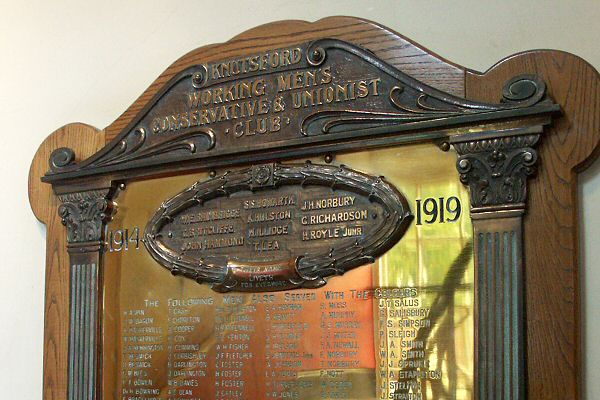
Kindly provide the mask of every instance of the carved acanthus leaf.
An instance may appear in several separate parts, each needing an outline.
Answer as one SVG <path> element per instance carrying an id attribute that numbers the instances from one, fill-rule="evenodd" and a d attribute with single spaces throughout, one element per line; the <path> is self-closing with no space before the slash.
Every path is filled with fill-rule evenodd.
<path id="1" fill-rule="evenodd" d="M 457 167 L 462 182 L 470 187 L 471 207 L 479 207 L 518 204 L 525 203 L 527 195 L 527 178 L 535 172 L 535 166 L 537 159 L 537 153 L 533 148 L 539 139 L 540 134 L 529 134 L 527 135 L 509 136 L 497 138 L 484 139 L 454 143 L 454 146 L 458 153 Z"/>
<path id="2" fill-rule="evenodd" d="M 58 207 L 58 212 L 63 224 L 67 227 L 67 238 L 69 244 L 98 241 L 102 240 L 102 230 L 103 222 L 107 219 L 110 203 L 108 199 L 109 189 L 104 189 L 64 194 L 58 196 L 62 204 Z"/>

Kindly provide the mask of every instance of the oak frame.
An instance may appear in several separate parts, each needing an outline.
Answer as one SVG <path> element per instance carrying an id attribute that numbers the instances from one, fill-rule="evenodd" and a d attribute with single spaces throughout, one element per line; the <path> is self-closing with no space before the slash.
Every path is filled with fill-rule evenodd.
<path id="1" fill-rule="evenodd" d="M 528 210 L 523 219 L 525 271 L 524 278 L 526 333 L 527 397 L 532 398 L 579 398 L 581 394 L 581 365 L 578 246 L 577 191 L 577 177 L 597 156 L 600 131 L 599 73 L 582 59 L 567 53 L 555 51 L 531 51 L 507 57 L 482 74 L 451 63 L 388 29 L 371 22 L 353 18 L 335 17 L 313 22 L 285 21 L 268 24 L 248 31 L 223 44 L 206 46 L 188 53 L 172 65 L 112 124 L 101 131 L 82 124 L 70 124 L 51 134 L 40 147 L 33 161 L 29 178 L 30 201 L 36 217 L 48 227 L 47 246 L 44 357 L 44 399 L 67 399 L 67 370 L 69 319 L 69 266 L 66 238 L 57 210 L 60 202 L 49 184 L 42 184 L 40 180 L 47 171 L 48 160 L 55 149 L 65 147 L 74 149 L 79 161 L 92 155 L 119 134 L 163 85 L 180 71 L 199 62 L 205 62 L 324 37 L 338 38 L 367 48 L 379 57 L 415 78 L 441 90 L 471 100 L 495 102 L 505 83 L 516 75 L 535 74 L 545 82 L 549 96 L 561 107 L 563 114 L 548 127 L 537 149 L 541 162 L 536 177 L 529 181 Z M 105 190 L 111 190 L 112 184 L 108 179 L 104 184 Z"/>

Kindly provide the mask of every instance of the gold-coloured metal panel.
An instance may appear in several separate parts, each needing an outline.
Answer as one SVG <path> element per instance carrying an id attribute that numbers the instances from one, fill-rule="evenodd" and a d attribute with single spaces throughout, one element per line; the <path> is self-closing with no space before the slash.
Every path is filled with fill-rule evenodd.
<path id="1" fill-rule="evenodd" d="M 402 399 L 472 399 L 474 353 L 472 228 L 468 212 L 468 195 L 458 178 L 455 166 L 456 156 L 452 151 L 444 153 L 432 143 L 336 155 L 332 162 L 374 176 L 382 175 L 407 198 L 414 220 L 401 240 L 373 263 L 356 268 L 341 276 L 330 277 L 326 285 L 320 288 L 258 293 L 216 293 L 209 285 L 171 274 L 154 260 L 141 242 L 146 225 L 164 201 L 197 181 L 210 178 L 204 173 L 132 182 L 116 197 L 117 212 L 107 227 L 103 296 L 103 386 L 105 399 Z M 312 159 L 312 163 L 323 163 L 323 159 Z"/>

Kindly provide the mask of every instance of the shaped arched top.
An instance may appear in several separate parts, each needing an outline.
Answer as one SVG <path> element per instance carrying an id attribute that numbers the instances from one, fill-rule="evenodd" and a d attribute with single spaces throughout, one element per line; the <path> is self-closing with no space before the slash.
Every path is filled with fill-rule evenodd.
<path id="1" fill-rule="evenodd" d="M 117 136 L 95 155 L 79 163 L 74 163 L 75 155 L 71 149 L 59 148 L 51 155 L 50 170 L 43 179 L 49 182 L 66 182 L 77 178 L 110 174 L 131 176 L 131 170 L 143 168 L 160 174 L 177 164 L 178 169 L 200 163 L 205 168 L 289 157 L 293 153 L 297 156 L 308 156 L 332 150 L 342 144 L 348 149 L 366 146 L 375 139 L 394 134 L 397 144 L 431 140 L 446 141 L 448 136 L 467 132 L 476 124 L 479 130 L 491 129 L 485 126 L 521 119 L 520 126 L 546 124 L 550 114 L 560 109 L 546 95 L 545 83 L 535 75 L 517 75 L 508 80 L 498 96 L 501 102 L 489 103 L 471 101 L 435 88 L 399 70 L 367 49 L 339 39 L 323 38 L 237 57 L 199 63 L 185 69 L 166 82 Z M 528 118 L 534 118 L 533 122 L 523 122 Z"/>

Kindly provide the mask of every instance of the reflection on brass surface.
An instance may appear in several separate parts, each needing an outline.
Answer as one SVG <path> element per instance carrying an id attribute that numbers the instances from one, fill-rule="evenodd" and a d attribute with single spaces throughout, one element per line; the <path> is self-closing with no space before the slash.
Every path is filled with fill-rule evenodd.
<path id="1" fill-rule="evenodd" d="M 218 293 L 185 277 L 171 275 L 168 270 L 161 268 L 143 246 L 137 246 L 135 235 L 128 234 L 129 246 L 114 246 L 106 255 L 104 298 L 104 397 L 111 399 L 471 399 L 473 383 L 473 289 L 472 230 L 467 210 L 468 198 L 454 167 L 456 155 L 451 152 L 443 153 L 432 143 L 337 155 L 331 165 L 342 165 L 372 176 L 382 176 L 408 199 L 408 205 L 415 218 L 401 240 L 372 263 L 329 278 L 326 287 L 259 293 Z M 142 230 L 163 202 L 195 182 L 208 179 L 208 174 L 195 174 L 130 183 L 117 199 L 118 212 L 107 228 L 109 232 Z M 123 234 L 112 235 L 122 242 Z"/>

